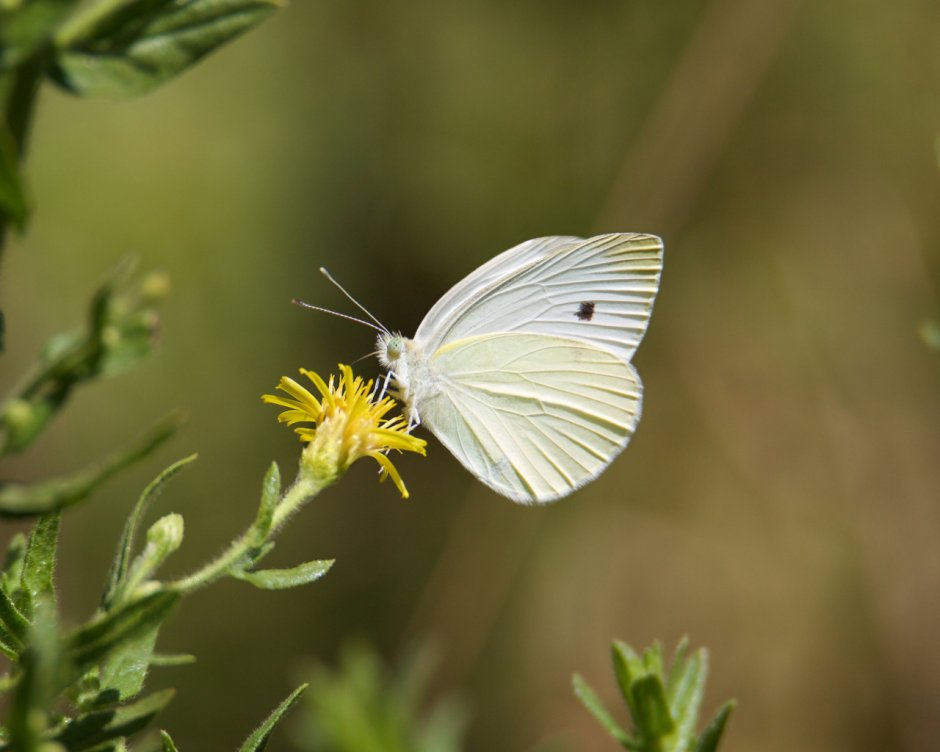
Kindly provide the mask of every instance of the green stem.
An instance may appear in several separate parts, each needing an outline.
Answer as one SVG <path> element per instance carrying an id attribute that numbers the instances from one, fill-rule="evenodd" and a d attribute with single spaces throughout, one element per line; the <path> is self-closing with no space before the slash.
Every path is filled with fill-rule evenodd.
<path id="1" fill-rule="evenodd" d="M 301 472 L 296 481 L 284 494 L 275 510 L 270 528 L 263 540 L 259 540 L 258 532 L 254 526 L 250 527 L 227 548 L 221 555 L 192 574 L 181 579 L 167 584 L 167 587 L 175 589 L 184 594 L 204 586 L 224 576 L 251 551 L 273 536 L 285 521 L 303 505 L 331 483 L 333 479 L 322 479 L 308 476 Z"/>
<path id="2" fill-rule="evenodd" d="M 15 142 L 21 161 L 25 153 L 28 140 L 28 135 L 34 109 L 36 97 L 43 70 L 43 62 L 37 57 L 25 62 L 5 76 L 6 80 L 0 81 L 0 91 L 3 97 L 1 116 Z M 1 258 L 7 234 L 8 221 L 0 212 L 0 256 Z"/>

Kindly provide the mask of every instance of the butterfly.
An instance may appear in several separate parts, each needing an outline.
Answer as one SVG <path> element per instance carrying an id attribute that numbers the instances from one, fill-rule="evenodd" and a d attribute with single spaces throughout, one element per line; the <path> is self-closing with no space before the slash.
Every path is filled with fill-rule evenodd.
<path id="1" fill-rule="evenodd" d="M 586 238 L 559 236 L 528 240 L 491 259 L 455 285 L 429 310 L 412 339 L 384 330 L 378 337 L 378 355 L 411 423 L 426 426 L 471 473 L 496 492 L 522 504 L 543 503 L 562 498 L 597 477 L 627 445 L 641 416 L 642 382 L 630 362 L 647 329 L 661 274 L 664 247 L 660 238 L 648 234 L 615 233 Z"/>

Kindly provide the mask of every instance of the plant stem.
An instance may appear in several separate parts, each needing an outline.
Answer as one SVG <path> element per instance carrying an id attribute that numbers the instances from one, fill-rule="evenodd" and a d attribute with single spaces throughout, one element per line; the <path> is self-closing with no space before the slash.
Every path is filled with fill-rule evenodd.
<path id="1" fill-rule="evenodd" d="M 33 111 L 44 64 L 37 56 L 23 63 L 16 69 L 7 73 L 0 82 L 0 91 L 3 97 L 0 117 L 14 140 L 21 162 L 25 154 Z M 7 218 L 0 212 L 0 257 L 2 257 L 8 226 Z"/>
<path id="2" fill-rule="evenodd" d="M 287 518 L 326 487 L 332 481 L 311 477 L 301 472 L 294 484 L 286 491 L 276 507 L 270 529 L 263 540 L 259 540 L 258 532 L 254 526 L 250 527 L 229 546 L 221 555 L 192 574 L 179 580 L 167 584 L 167 586 L 185 594 L 208 584 L 225 575 L 244 557 L 274 535 Z"/>

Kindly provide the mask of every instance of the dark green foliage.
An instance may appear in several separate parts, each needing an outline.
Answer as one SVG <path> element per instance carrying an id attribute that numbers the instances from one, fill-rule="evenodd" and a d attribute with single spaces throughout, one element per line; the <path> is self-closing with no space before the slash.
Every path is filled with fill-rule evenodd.
<path id="1" fill-rule="evenodd" d="M 704 648 L 689 654 L 687 640 L 682 640 L 676 650 L 667 677 L 665 669 L 662 646 L 657 644 L 638 655 L 631 647 L 619 641 L 613 644 L 612 657 L 619 690 L 627 706 L 632 722 L 632 733 L 624 730 L 580 676 L 572 677 L 575 693 L 589 711 L 623 748 L 645 752 L 715 752 L 726 722 L 734 705 L 733 701 L 725 704 L 700 736 L 696 737 L 696 728 L 707 675 L 707 653 Z"/>
<path id="2" fill-rule="evenodd" d="M 63 24 L 56 36 L 58 51 L 52 73 L 53 80 L 75 94 L 120 97 L 143 94 L 177 76 L 203 57 L 229 40 L 259 23 L 277 7 L 275 0 L 192 0 L 183 4 L 166 0 L 142 0 L 134 4 L 107 8 L 96 17 L 94 5 L 88 14 L 76 13 L 70 23 Z"/>
<path id="3" fill-rule="evenodd" d="M 412 654 L 403 661 L 400 669 L 394 673 L 384 666 L 377 655 L 366 647 L 352 646 L 344 651 L 339 668 L 335 672 L 322 665 L 313 670 L 305 703 L 304 723 L 295 735 L 299 747 L 307 752 L 456 752 L 462 748 L 461 742 L 466 720 L 463 706 L 453 699 L 445 698 L 428 707 L 424 697 L 433 660 L 427 650 Z"/>
<path id="4" fill-rule="evenodd" d="M 165 292 L 166 282 L 156 274 L 139 279 L 134 274 L 137 263 L 127 259 L 115 269 L 95 294 L 90 306 L 87 327 L 56 335 L 45 346 L 38 362 L 0 406 L 0 457 L 27 449 L 64 406 L 76 386 L 92 379 L 113 376 L 137 364 L 153 351 L 159 316 L 154 305 Z M 136 448 L 136 453 L 121 452 L 103 463 L 97 471 L 89 471 L 73 480 L 73 485 L 90 484 L 100 475 L 107 476 L 164 439 L 176 427 L 168 422 Z M 49 481 L 50 488 L 54 488 L 64 481 Z M 47 490 L 46 496 L 56 495 Z"/>
<path id="5" fill-rule="evenodd" d="M 292 587 L 316 580 L 328 570 L 333 561 L 315 561 L 284 570 L 245 571 L 274 545 L 268 538 L 274 534 L 273 512 L 283 502 L 276 465 L 267 472 L 256 520 L 224 555 L 178 583 L 156 580 L 159 567 L 182 542 L 183 522 L 178 514 L 165 515 L 150 526 L 144 544 L 137 551 L 137 533 L 147 508 L 174 475 L 193 461 L 192 456 L 173 464 L 150 483 L 134 504 L 118 544 L 98 610 L 87 621 L 66 632 L 58 627 L 54 581 L 60 512 L 40 516 L 29 536 L 14 536 L 7 554 L 0 582 L 0 650 L 12 660 L 11 675 L 0 690 L 13 690 L 3 747 L 0 751 L 38 752 L 52 741 L 68 752 L 127 749 L 127 737 L 146 727 L 173 696 L 172 690 L 140 696 L 151 666 L 188 663 L 192 657 L 154 655 L 160 628 L 185 594 L 222 576 L 236 576 L 268 590 Z M 303 686 L 281 704 L 241 747 L 247 752 L 263 750 L 276 724 L 300 696 Z M 164 732 L 161 743 L 164 750 L 176 749 Z"/>

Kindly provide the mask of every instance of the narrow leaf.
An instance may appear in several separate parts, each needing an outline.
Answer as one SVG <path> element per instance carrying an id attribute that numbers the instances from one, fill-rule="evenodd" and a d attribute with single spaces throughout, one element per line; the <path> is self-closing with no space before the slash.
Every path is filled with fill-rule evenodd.
<path id="1" fill-rule="evenodd" d="M 575 674 L 572 679 L 573 688 L 576 695 L 588 711 L 595 717 L 608 733 L 611 736 L 625 747 L 630 748 L 636 748 L 636 742 L 627 732 L 623 730 L 602 703 L 594 691 L 590 688 L 579 674 Z"/>
<path id="2" fill-rule="evenodd" d="M 171 667 L 192 664 L 196 662 L 196 656 L 189 654 L 165 654 L 155 653 L 151 656 L 150 665 L 156 667 Z"/>
<path id="3" fill-rule="evenodd" d="M 278 7 L 276 0 L 190 0 L 186 2 L 152 4 L 147 11 L 123 24 L 105 26 L 101 34 L 82 40 L 61 39 L 54 78 L 61 85 L 76 94 L 100 96 L 123 97 L 143 94 L 177 76 L 213 50 L 256 25 Z"/>
<path id="4" fill-rule="evenodd" d="M 707 652 L 703 647 L 690 655 L 675 678 L 674 684 L 670 689 L 669 705 L 677 728 L 677 736 L 680 742 L 690 748 L 695 735 L 699 712 L 704 693 L 707 674 Z"/>
<path id="5" fill-rule="evenodd" d="M 177 748 L 169 734 L 165 730 L 160 730 L 161 744 L 161 752 L 178 752 Z"/>
<path id="6" fill-rule="evenodd" d="M 196 460 L 198 455 L 193 454 L 172 464 L 150 482 L 138 499 L 125 524 L 109 573 L 101 604 L 103 608 L 107 609 L 121 590 L 126 578 L 136 536 L 142 518 L 150 504 L 160 493 L 167 482 L 180 471 Z"/>
<path id="7" fill-rule="evenodd" d="M 32 612 L 32 605 L 40 596 L 47 596 L 54 601 L 54 573 L 60 521 L 60 514 L 55 512 L 40 517 L 29 535 L 21 577 L 21 586 L 26 602 L 23 607 L 29 617 Z"/>
<path id="8" fill-rule="evenodd" d="M 635 681 L 632 686 L 632 690 L 636 711 L 634 717 L 638 735 L 645 741 L 659 739 L 671 733 L 674 727 L 663 685 L 659 676 L 647 675 Z"/>
<path id="9" fill-rule="evenodd" d="M 304 563 L 289 569 L 270 569 L 248 572 L 234 571 L 233 575 L 261 589 L 270 590 L 286 589 L 310 583 L 323 576 L 331 567 L 335 560 L 318 560 Z"/>
<path id="10" fill-rule="evenodd" d="M 125 604 L 116 610 L 76 630 L 71 636 L 69 642 L 70 652 L 79 672 L 86 670 L 116 648 L 120 644 L 126 640 L 133 639 L 159 626 L 169 614 L 179 598 L 179 593 L 173 590 L 162 589 Z"/>
<path id="11" fill-rule="evenodd" d="M 149 723 L 173 698 L 176 691 L 169 689 L 151 694 L 132 704 L 91 712 L 71 722 L 55 739 L 70 750 L 84 750 L 103 743 L 130 735 L 146 727 Z"/>
<path id="12" fill-rule="evenodd" d="M 676 688 L 680 681 L 680 677 L 685 673 L 690 643 L 687 634 L 680 639 L 674 652 L 670 669 L 669 676 L 666 683 L 667 694 L 671 703 L 672 699 L 675 695 Z"/>
<path id="13" fill-rule="evenodd" d="M 729 716 L 737 704 L 733 700 L 726 703 L 719 711 L 703 732 L 694 748 L 694 752 L 715 752 L 722 735 Z"/>
<path id="14" fill-rule="evenodd" d="M 615 641 L 612 646 L 612 660 L 619 689 L 630 710 L 631 716 L 635 716 L 636 712 L 631 687 L 637 676 L 641 672 L 640 659 L 630 646 L 620 641 Z"/>
<path id="15" fill-rule="evenodd" d="M 21 673 L 9 710 L 9 727 L 8 748 L 12 750 L 37 750 L 48 721 L 48 716 L 53 700 L 60 689 L 62 672 L 60 654 L 60 647 L 55 608 L 48 595 L 40 595 L 34 605 L 34 619 L 28 641 L 29 647 L 21 655 L 19 661 Z"/>
<path id="16" fill-rule="evenodd" d="M 17 607 L 4 589 L 0 588 L 0 636 L 5 642 L 18 650 L 23 647 L 23 642 L 29 629 L 29 621 L 26 617 Z"/>
<path id="17" fill-rule="evenodd" d="M 275 727 L 285 714 L 292 708 L 309 685 L 305 683 L 300 686 L 289 695 L 246 740 L 240 748 L 238 752 L 261 752 L 265 749 L 270 736 Z"/>
<path id="18" fill-rule="evenodd" d="M 9 542 L 3 565 L 2 580 L 0 586 L 10 594 L 20 587 L 22 571 L 26 548 L 26 536 L 22 533 L 16 533 Z"/>
<path id="19" fill-rule="evenodd" d="M 281 483 L 279 469 L 276 463 L 272 462 L 263 479 L 261 498 L 254 526 L 260 544 L 266 539 L 271 527 L 275 510 L 280 498 Z"/>
<path id="20" fill-rule="evenodd" d="M 0 486 L 0 517 L 15 517 L 32 516 L 56 511 L 81 501 L 87 497 L 100 485 L 124 468 L 147 455 L 173 435 L 183 422 L 181 414 L 173 413 L 150 430 L 104 460 L 73 475 L 28 485 L 10 484 Z"/>

